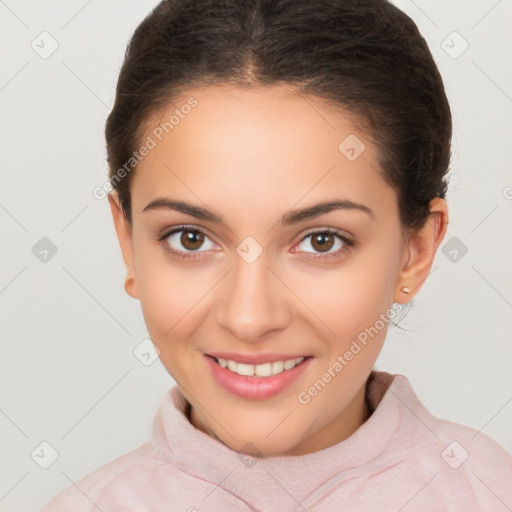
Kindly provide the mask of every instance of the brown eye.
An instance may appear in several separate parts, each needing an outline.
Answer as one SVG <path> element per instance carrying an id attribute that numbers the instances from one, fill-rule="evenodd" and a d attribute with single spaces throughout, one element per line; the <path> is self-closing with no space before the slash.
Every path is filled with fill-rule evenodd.
<path id="1" fill-rule="evenodd" d="M 299 248 L 299 251 L 293 249 L 293 252 L 302 252 L 306 253 L 305 257 L 312 259 L 317 259 L 342 256 L 347 251 L 354 246 L 354 242 L 335 230 L 325 229 L 327 230 L 312 232 L 305 236 L 297 247 Z M 308 246 L 314 250 L 307 250 Z"/>
<path id="2" fill-rule="evenodd" d="M 205 233 L 200 229 L 184 226 L 180 226 L 160 238 L 159 240 L 167 251 L 180 256 L 180 258 L 185 258 L 195 256 L 201 256 L 216 246 Z"/>
<path id="3" fill-rule="evenodd" d="M 198 231 L 190 230 L 183 230 L 180 238 L 180 242 L 185 249 L 193 251 L 200 248 L 204 242 L 204 234 Z"/>
<path id="4" fill-rule="evenodd" d="M 330 250 L 334 244 L 335 239 L 333 235 L 328 233 L 319 233 L 312 235 L 311 244 L 317 251 L 322 252 L 326 252 Z"/>

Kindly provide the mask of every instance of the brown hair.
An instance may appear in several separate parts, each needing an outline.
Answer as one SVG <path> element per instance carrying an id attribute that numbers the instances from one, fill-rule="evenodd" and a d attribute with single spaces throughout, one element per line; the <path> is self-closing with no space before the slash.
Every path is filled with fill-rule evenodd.
<path id="1" fill-rule="evenodd" d="M 447 190 L 446 175 L 450 161 L 451 115 L 442 80 L 428 47 L 413 21 L 405 14 L 386 0 L 164 0 L 136 28 L 129 43 L 117 85 L 115 104 L 108 118 L 105 131 L 111 185 L 117 190 L 126 219 L 131 222 L 130 182 L 133 173 L 124 172 L 122 180 L 116 174 L 130 159 L 141 142 L 147 122 L 165 106 L 191 88 L 213 83 L 251 86 L 289 84 L 303 93 L 314 95 L 353 114 L 378 146 L 379 162 L 384 179 L 396 190 L 401 222 L 404 227 L 416 229 L 424 225 L 429 211 L 429 203 L 435 197 L 444 198 Z"/>

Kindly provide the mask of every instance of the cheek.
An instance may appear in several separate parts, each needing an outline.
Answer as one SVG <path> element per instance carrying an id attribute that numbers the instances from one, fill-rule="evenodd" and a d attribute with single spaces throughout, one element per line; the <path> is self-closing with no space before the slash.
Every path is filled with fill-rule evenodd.
<path id="1" fill-rule="evenodd" d="M 207 288 L 197 281 L 193 273 L 169 267 L 160 269 L 154 264 L 146 270 L 139 286 L 139 295 L 144 319 L 149 336 L 160 352 L 159 357 L 162 364 L 176 381 L 181 382 L 194 373 L 195 358 L 191 357 L 191 352 L 196 348 L 190 342 L 190 338 L 201 323 L 200 316 L 205 314 L 201 308 L 202 304 L 201 297 L 207 292 Z"/>
<path id="2" fill-rule="evenodd" d="M 386 314 L 392 305 L 398 268 L 399 254 L 396 244 L 387 242 L 373 245 L 355 253 L 337 268 L 323 269 L 311 267 L 309 271 L 300 273 L 300 279 L 295 278 L 298 287 L 293 289 L 317 318 L 316 323 L 324 323 L 327 330 L 321 329 L 331 339 L 347 343 L 365 329 L 375 324 L 382 314 Z"/>
<path id="3" fill-rule="evenodd" d="M 202 319 L 207 315 L 208 296 L 219 277 L 212 268 L 207 265 L 188 266 L 177 261 L 171 260 L 162 248 L 158 247 L 140 247 L 136 257 L 136 275 L 138 292 L 145 323 L 149 334 L 152 340 L 161 352 L 161 358 L 164 363 L 175 349 L 177 354 L 194 332 L 201 324 Z"/>
<path id="4" fill-rule="evenodd" d="M 170 266 L 160 268 L 156 265 L 150 265 L 143 273 L 138 282 L 140 300 L 144 316 L 148 328 L 155 342 L 176 338 L 179 333 L 183 331 L 186 326 L 197 320 L 196 316 L 201 309 L 200 299 L 207 292 L 209 287 L 205 281 L 201 281 L 196 274 L 189 271 Z"/>

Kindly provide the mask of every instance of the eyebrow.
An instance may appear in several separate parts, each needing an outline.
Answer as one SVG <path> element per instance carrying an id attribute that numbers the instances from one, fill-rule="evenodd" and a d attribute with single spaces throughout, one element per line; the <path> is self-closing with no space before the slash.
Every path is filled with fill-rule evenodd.
<path id="1" fill-rule="evenodd" d="M 283 225 L 290 225 L 331 212 L 331 211 L 341 209 L 345 210 L 360 211 L 367 213 L 371 218 L 375 218 L 375 215 L 369 207 L 347 200 L 334 200 L 316 204 L 302 209 L 292 210 L 284 214 L 278 222 Z M 173 200 L 169 198 L 159 197 L 150 202 L 143 210 L 143 212 L 154 210 L 174 210 L 197 218 L 202 220 L 225 225 L 224 219 L 220 216 L 209 209 L 181 201 Z"/>

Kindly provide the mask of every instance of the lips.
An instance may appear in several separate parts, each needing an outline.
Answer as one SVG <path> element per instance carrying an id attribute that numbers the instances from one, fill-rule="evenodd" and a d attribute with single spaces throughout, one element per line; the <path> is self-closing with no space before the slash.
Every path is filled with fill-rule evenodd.
<path id="1" fill-rule="evenodd" d="M 312 362 L 314 358 L 310 356 L 305 358 L 302 362 L 298 364 L 293 368 L 268 377 L 242 376 L 235 373 L 226 368 L 222 368 L 213 356 L 203 354 L 205 360 L 214 380 L 227 391 L 242 398 L 260 400 L 266 399 L 276 395 L 282 392 L 289 387 L 305 373 Z M 291 357 L 290 355 L 278 354 L 266 354 L 268 355 L 244 359 L 250 361 L 261 360 L 265 357 L 280 361 Z M 232 357 L 241 357 L 234 354 L 223 353 L 227 356 Z M 262 362 L 270 362 L 268 358 Z M 241 363 L 244 364 L 255 364 L 253 363 Z"/>

